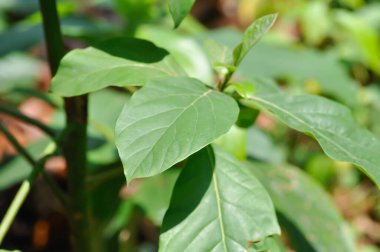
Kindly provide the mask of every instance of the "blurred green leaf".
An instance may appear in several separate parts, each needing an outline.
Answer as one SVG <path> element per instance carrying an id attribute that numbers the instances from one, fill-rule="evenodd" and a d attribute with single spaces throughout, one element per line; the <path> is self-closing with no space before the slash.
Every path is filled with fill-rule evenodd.
<path id="1" fill-rule="evenodd" d="M 169 206 L 170 199 L 174 186 L 174 184 L 179 174 L 178 170 L 170 170 L 153 177 L 144 179 L 139 186 L 138 192 L 126 200 L 130 200 L 142 208 L 148 218 L 153 221 L 156 226 L 161 226 L 165 213 Z"/>
<path id="2" fill-rule="evenodd" d="M 215 157 L 213 149 L 209 146 L 191 156 L 179 177 L 175 185 L 170 205 L 163 222 L 160 239 L 160 251 L 170 252 L 185 251 L 246 251 L 247 244 L 253 243 L 280 232 L 271 201 L 265 190 L 249 170 L 225 151 L 215 146 Z"/>
<path id="3" fill-rule="evenodd" d="M 174 22 L 175 27 L 178 27 L 184 18 L 188 15 L 191 10 L 192 7 L 195 2 L 195 0 L 168 0 L 169 8 L 170 12 Z"/>
<path id="4" fill-rule="evenodd" d="M 170 63 L 170 58 L 166 58 L 161 62 L 149 64 L 132 61 L 113 56 L 94 48 L 90 47 L 85 49 L 75 49 L 68 53 L 62 60 L 57 73 L 52 81 L 51 90 L 55 93 L 66 97 L 80 95 L 101 89 L 110 86 L 117 86 L 121 87 L 126 86 L 142 85 L 149 81 L 169 76 L 185 75 L 180 68 Z"/>
<path id="5" fill-rule="evenodd" d="M 37 79 L 39 68 L 39 61 L 31 57 L 24 54 L 18 53 L 14 53 L 6 56 L 0 59 L 0 94 L 11 90 L 15 88 L 26 87 L 31 87 L 35 86 Z"/>
<path id="6" fill-rule="evenodd" d="M 195 79 L 183 77 L 176 77 L 150 82 L 136 93 L 126 105 L 121 113 L 116 126 L 116 144 L 125 170 L 125 174 L 128 182 L 135 178 L 148 177 L 160 173 L 204 147 L 229 130 L 237 118 L 238 112 L 238 106 L 232 98 L 224 94 L 208 88 L 205 84 Z"/>
<path id="7" fill-rule="evenodd" d="M 17 156 L 5 164 L 1 164 L 0 169 L 0 190 L 6 189 L 20 182 L 28 177 L 31 172 L 33 167 L 31 167 L 29 163 L 21 156 Z M 36 159 L 40 157 L 40 156 L 51 141 L 47 139 L 42 139 L 32 144 L 26 148 L 29 153 Z"/>
<path id="8" fill-rule="evenodd" d="M 254 95 L 244 101 L 243 104 L 256 107 L 258 105 L 274 115 L 291 128 L 312 135 L 319 143 L 327 155 L 336 160 L 350 162 L 359 166 L 364 173 L 370 178 L 380 187 L 380 171 L 378 168 L 380 165 L 380 142 L 372 133 L 358 125 L 348 108 L 340 104 L 322 97 L 309 95 L 291 96 L 284 93 L 279 90 L 274 92 L 260 91 L 259 85 L 267 85 L 258 79 L 254 82 L 258 91 Z"/>
<path id="9" fill-rule="evenodd" d="M 247 28 L 243 35 L 242 42 L 234 48 L 233 54 L 234 66 L 238 66 L 248 53 L 259 41 L 268 31 L 272 26 L 277 18 L 277 14 L 271 14 L 262 17 L 258 19 L 252 24 Z"/>
<path id="10" fill-rule="evenodd" d="M 335 15 L 337 22 L 345 28 L 349 32 L 359 48 L 361 53 L 361 57 L 365 64 L 369 66 L 372 70 L 378 74 L 380 74 L 380 36 L 375 28 L 370 26 L 366 21 L 353 14 L 349 12 L 341 11 L 336 11 Z"/>
<path id="11" fill-rule="evenodd" d="M 228 132 L 220 137 L 216 140 L 215 139 L 215 144 L 217 144 L 221 146 L 235 156 L 235 158 L 239 159 L 240 160 L 244 160 L 246 159 L 247 147 L 247 134 L 245 129 L 240 128 L 235 125 L 233 125 Z"/>
<path id="12" fill-rule="evenodd" d="M 251 157 L 263 161 L 270 163 L 277 164 L 282 163 L 286 160 L 284 151 L 280 147 L 276 145 L 267 133 L 256 127 L 252 127 L 247 130 L 247 154 Z"/>
<path id="13" fill-rule="evenodd" d="M 201 48 L 193 38 L 179 33 L 175 31 L 166 29 L 159 26 L 148 26 L 146 25 L 139 28 L 136 33 L 136 36 L 153 42 L 157 45 L 169 51 L 171 56 L 181 65 L 189 77 L 196 78 L 210 85 L 213 81 L 213 74 L 208 60 Z"/>
<path id="14" fill-rule="evenodd" d="M 304 174 L 301 170 L 285 165 L 267 165 L 256 163 L 249 165 L 250 168 L 268 191 L 272 199 L 279 216 L 280 224 L 286 231 L 292 245 L 297 251 L 314 251 L 318 252 L 333 251 L 344 251 L 346 252 L 355 251 L 353 238 L 349 231 L 348 225 L 346 224 L 326 192 L 322 189 L 320 185 Z"/>

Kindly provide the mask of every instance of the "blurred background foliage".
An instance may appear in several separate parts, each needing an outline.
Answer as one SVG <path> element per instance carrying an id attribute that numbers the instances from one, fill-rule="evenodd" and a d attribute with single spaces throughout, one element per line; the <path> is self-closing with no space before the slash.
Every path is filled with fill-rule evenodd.
<path id="1" fill-rule="evenodd" d="M 294 94 L 308 93 L 329 97 L 350 107 L 359 122 L 380 138 L 380 1 L 373 0 L 198 0 L 191 14 L 177 30 L 172 29 L 165 0 L 60 0 L 58 4 L 66 50 L 94 45 L 107 38 L 118 36 L 133 36 L 149 40 L 170 52 L 189 75 L 210 84 L 218 75 L 218 64 L 228 47 L 232 47 L 240 39 L 241 31 L 257 18 L 268 13 L 279 13 L 279 17 L 273 29 L 243 62 L 237 76 L 248 78 L 260 76 L 273 78 L 284 89 Z M 266 113 L 259 114 L 254 127 L 249 119 L 254 116 L 247 110 L 243 127 L 235 127 L 218 141 L 239 158 L 255 160 L 255 171 L 273 198 L 284 232 L 278 251 L 351 251 L 348 247 L 355 247 L 355 251 L 365 252 L 380 251 L 380 195 L 374 185 L 350 164 L 334 161 L 327 157 L 313 139 L 289 129 Z M 93 222 L 98 251 L 155 251 L 161 222 L 167 207 L 178 171 L 177 167 L 156 177 L 137 181 L 125 189 L 121 165 L 114 146 L 114 124 L 123 105 L 130 96 L 130 89 L 110 88 L 90 95 L 90 175 L 87 186 L 91 193 Z M 32 154 L 38 156 L 49 141 L 37 130 L 3 113 L 4 109 L 14 108 L 59 130 L 63 127 L 62 100 L 48 92 L 50 79 L 44 48 L 40 15 L 37 1 L 1 0 L 0 5 L 0 120 Z M 10 249 L 16 248 L 25 251 L 68 251 L 68 226 L 61 208 L 42 182 L 38 181 L 12 228 L 3 246 Z M 17 184 L 29 174 L 30 170 L 2 135 L 0 135 L 0 213 L 2 217 L 15 192 Z M 65 187 L 65 163 L 59 156 L 48 162 L 46 169 Z M 353 240 L 343 242 L 340 247 L 336 244 L 341 242 L 321 235 L 335 232 L 333 227 L 317 223 L 330 222 L 339 224 Z M 311 237 L 299 237 L 295 230 L 300 230 Z M 269 166 L 265 171 L 256 167 Z M 302 184 L 292 188 L 292 182 Z"/>

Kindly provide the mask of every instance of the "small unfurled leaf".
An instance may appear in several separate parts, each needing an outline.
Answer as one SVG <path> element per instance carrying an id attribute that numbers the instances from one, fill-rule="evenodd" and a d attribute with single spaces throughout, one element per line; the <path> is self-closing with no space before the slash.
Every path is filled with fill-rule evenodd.
<path id="1" fill-rule="evenodd" d="M 95 91 L 110 86 L 137 86 L 142 85 L 151 80 L 159 79 L 165 77 L 171 76 L 186 75 L 179 66 L 174 64 L 168 56 L 162 61 L 150 64 L 133 61 L 114 56 L 94 48 L 90 47 L 85 49 L 76 49 L 68 53 L 62 60 L 58 71 L 52 82 L 51 90 L 55 93 L 66 97 L 75 96 Z"/>
<path id="2" fill-rule="evenodd" d="M 178 27 L 183 20 L 189 13 L 190 12 L 192 7 L 195 2 L 195 0 L 169 0 L 169 9 L 175 25 L 175 27 Z"/>
<path id="3" fill-rule="evenodd" d="M 359 166 L 364 173 L 368 176 L 380 187 L 380 141 L 372 133 L 358 125 L 348 108 L 338 103 L 320 96 L 305 95 L 293 96 L 288 95 L 278 89 L 274 89 L 272 84 L 269 88 L 267 84 L 258 79 L 254 81 L 257 90 L 254 95 L 242 101 L 243 104 L 257 108 L 257 105 L 267 110 L 277 117 L 283 122 L 293 129 L 309 134 L 316 138 L 322 148 L 328 156 L 335 160 L 340 161 L 350 162 Z"/>
<path id="4" fill-rule="evenodd" d="M 279 220 L 281 224 L 286 230 L 291 243 L 296 251 L 313 251 L 317 252 L 332 251 L 337 251 L 354 252 L 353 238 L 349 232 L 349 228 L 325 191 L 318 184 L 299 169 L 285 165 L 264 165 L 255 162 L 249 165 L 250 168 L 268 191 L 279 215 Z"/>
<path id="5" fill-rule="evenodd" d="M 123 163 L 126 177 L 128 181 L 134 178 L 148 177 L 160 173 L 199 150 L 220 136 L 227 132 L 236 120 L 238 113 L 237 103 L 229 96 L 209 88 L 203 83 L 195 79 L 183 77 L 165 79 L 151 82 L 134 94 L 123 110 L 117 122 L 116 129 L 116 144 Z"/>
<path id="6" fill-rule="evenodd" d="M 234 49 L 233 54 L 234 66 L 238 66 L 250 50 L 262 37 L 272 26 L 277 18 L 277 14 L 271 14 L 260 18 L 248 27 L 243 36 L 242 42 Z"/>
<path id="7" fill-rule="evenodd" d="M 170 205 L 163 222 L 160 239 L 160 251 L 167 252 L 190 251 L 222 251 L 227 252 L 246 251 L 249 244 L 257 243 L 269 236 L 276 234 L 280 232 L 271 200 L 267 193 L 251 171 L 227 152 L 214 146 L 215 154 L 214 156 L 213 149 L 209 146 L 191 156 L 176 183 Z"/>

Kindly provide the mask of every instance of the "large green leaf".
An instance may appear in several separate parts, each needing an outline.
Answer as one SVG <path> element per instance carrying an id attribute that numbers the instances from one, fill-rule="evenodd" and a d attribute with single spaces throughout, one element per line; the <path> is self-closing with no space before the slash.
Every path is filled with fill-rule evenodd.
<path id="1" fill-rule="evenodd" d="M 287 231 L 292 244 L 297 251 L 314 251 L 318 252 L 333 251 L 343 251 L 347 252 L 354 251 L 353 239 L 349 233 L 348 227 L 329 197 L 319 184 L 318 184 L 299 169 L 282 165 L 271 166 L 257 163 L 253 163 L 250 168 L 268 191 L 275 206 L 276 210 L 280 215 L 280 223 Z"/>
<path id="2" fill-rule="evenodd" d="M 232 98 L 222 93 L 210 89 L 204 84 L 198 80 L 185 77 L 176 77 L 151 82 L 134 94 L 123 110 L 117 122 L 116 129 L 116 144 L 125 169 L 125 174 L 128 181 L 134 178 L 153 176 L 169 168 L 176 163 L 184 159 L 213 141 L 218 137 L 227 132 L 236 120 L 238 113 L 238 106 Z"/>
<path id="3" fill-rule="evenodd" d="M 243 36 L 242 42 L 234 49 L 233 54 L 234 65 L 239 65 L 244 58 L 248 53 L 252 47 L 256 45 L 265 33 L 271 28 L 275 21 L 277 16 L 276 14 L 271 14 L 262 17 L 257 20 L 252 24 L 248 27 Z"/>
<path id="4" fill-rule="evenodd" d="M 189 251 L 205 252 L 212 251 L 222 251 L 226 252 L 247 251 L 249 247 L 254 250 L 250 245 L 261 241 L 267 237 L 280 232 L 270 197 L 262 186 L 248 168 L 234 158 L 228 152 L 215 147 L 215 157 L 211 147 L 206 147 L 191 157 L 176 183 L 170 205 L 163 222 L 160 239 L 160 251 L 170 252 Z"/>
<path id="5" fill-rule="evenodd" d="M 265 109 L 272 113 L 291 128 L 314 136 L 321 146 L 327 155 L 336 160 L 350 162 L 360 166 L 363 172 L 367 174 L 379 187 L 380 185 L 380 142 L 372 133 L 358 125 L 354 119 L 349 109 L 338 103 L 323 97 L 309 95 L 291 96 L 284 93 L 270 85 L 270 89 L 266 82 L 256 79 L 254 83 L 258 92 L 243 101 L 244 105 L 256 107 L 256 105 Z"/>
<path id="6" fill-rule="evenodd" d="M 195 0 L 169 0 L 169 9 L 175 25 L 175 27 L 178 27 L 184 18 L 188 15 L 191 10 L 192 7 L 195 2 Z"/>
<path id="7" fill-rule="evenodd" d="M 68 53 L 62 60 L 58 71 L 52 82 L 51 90 L 58 94 L 66 97 L 75 96 L 98 90 L 108 86 L 126 86 L 143 85 L 148 81 L 169 76 L 185 75 L 181 68 L 173 62 L 171 58 L 167 57 L 161 62 L 149 64 L 129 60 L 113 56 L 97 49 L 91 47 L 84 49 L 76 49 Z"/>

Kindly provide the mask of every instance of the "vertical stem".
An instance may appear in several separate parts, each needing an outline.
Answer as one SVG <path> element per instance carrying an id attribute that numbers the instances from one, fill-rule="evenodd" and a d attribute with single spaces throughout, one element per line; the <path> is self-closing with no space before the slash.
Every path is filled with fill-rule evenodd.
<path id="1" fill-rule="evenodd" d="M 68 180 L 69 194 L 71 200 L 70 204 L 71 228 L 71 239 L 73 247 L 73 251 L 78 252 L 85 252 L 90 251 L 90 242 L 88 212 L 88 201 L 85 189 L 85 183 L 87 160 L 86 156 L 87 152 L 87 95 L 77 97 L 65 98 L 66 127 L 70 129 L 63 144 L 63 154 L 66 160 Z M 39 0 L 43 21 L 43 25 L 51 72 L 54 75 L 64 54 L 64 50 L 62 37 L 60 29 L 60 25 L 55 0 Z"/>

